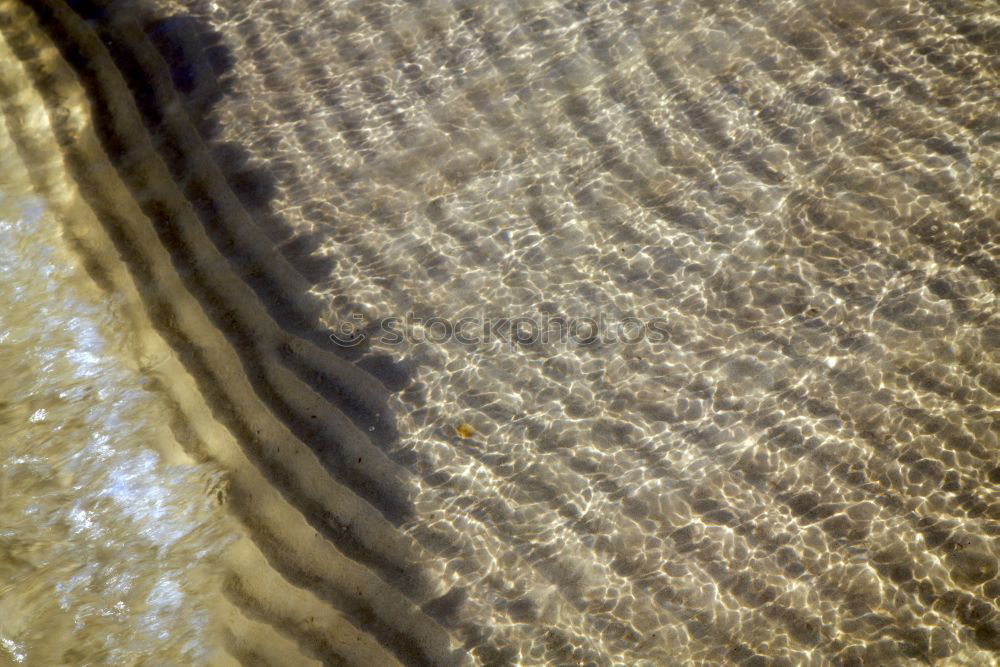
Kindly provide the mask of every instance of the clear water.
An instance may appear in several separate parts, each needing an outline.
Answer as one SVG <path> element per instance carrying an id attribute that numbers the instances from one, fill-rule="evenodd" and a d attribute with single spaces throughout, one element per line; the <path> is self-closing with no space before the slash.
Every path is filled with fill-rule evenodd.
<path id="1" fill-rule="evenodd" d="M 280 251 L 310 278 L 331 330 L 384 318 L 597 317 L 669 322 L 669 339 L 616 340 L 597 345 L 439 340 L 419 323 L 402 344 L 376 339 L 374 348 L 406 363 L 412 382 L 389 401 L 400 436 L 385 453 L 411 464 L 414 517 L 398 529 L 423 549 L 422 570 L 434 584 L 425 598 L 409 600 L 321 539 L 233 447 L 223 466 L 255 494 L 243 504 L 268 520 L 267 545 L 242 540 L 235 571 L 244 618 L 226 628 L 251 658 L 260 647 L 303 652 L 272 664 L 304 664 L 312 645 L 365 655 L 384 639 L 352 616 L 354 594 L 389 626 L 410 631 L 409 607 L 450 590 L 459 592 L 445 640 L 481 664 L 719 664 L 743 655 L 778 664 L 991 664 L 1000 650 L 1000 409 L 995 226 L 998 215 L 995 53 L 969 40 L 929 2 L 790 2 L 369 2 L 179 0 L 164 4 L 224 36 L 226 90 L 200 132 L 221 172 L 243 170 L 230 184 Z M 224 531 L 207 494 L 214 472 L 183 464 L 166 426 L 169 412 L 130 364 L 130 333 L 62 246 L 54 223 L 10 164 L 3 232 L 2 345 L 5 465 L 0 510 L 4 539 L 0 633 L 10 660 L 49 663 L 200 663 L 212 659 L 214 563 Z M 996 25 L 985 4 L 969 1 L 963 23 Z M 265 547 L 316 577 L 284 578 Z M 196 126 L 211 95 L 194 89 L 188 111 Z M 275 180 L 254 193 L 253 168 Z M 298 236 L 267 227 L 272 212 Z"/>
<path id="2" fill-rule="evenodd" d="M 209 596 L 217 594 L 213 562 L 227 540 L 218 508 L 209 495 L 216 473 L 210 468 L 181 460 L 169 428 L 170 410 L 159 395 L 148 391 L 132 362 L 133 345 L 113 300 L 98 290 L 60 237 L 60 223 L 31 191 L 24 166 L 18 162 L 5 128 L 0 128 L 0 473 L 0 664 L 48 665 L 63 664 L 202 664 L 211 658 L 216 617 Z"/>

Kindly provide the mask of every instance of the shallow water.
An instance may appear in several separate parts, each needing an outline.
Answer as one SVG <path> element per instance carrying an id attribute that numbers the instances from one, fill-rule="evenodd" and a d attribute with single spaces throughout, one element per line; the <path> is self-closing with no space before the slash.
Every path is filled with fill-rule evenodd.
<path id="1" fill-rule="evenodd" d="M 191 590 L 225 590 L 224 649 L 244 664 L 878 664 L 993 664 L 1000 653 L 1000 255 L 1000 114 L 1000 26 L 987 3 L 952 0 L 857 2 L 382 2 L 140 2 L 106 13 L 75 3 L 0 1 L 18 21 L 0 26 L 52 120 L 53 134 L 114 257 L 87 248 L 103 270 L 129 270 L 146 326 L 176 351 L 161 365 L 131 371 L 129 335 L 110 305 L 81 279 L 45 290 L 46 247 L 15 240 L 59 228 L 23 211 L 12 215 L 12 263 L 25 269 L 6 283 L 57 305 L 24 314 L 24 327 L 66 316 L 65 290 L 86 292 L 106 350 L 125 351 L 94 412 L 116 425 L 87 426 L 149 466 L 119 486 L 116 461 L 84 456 L 94 480 L 53 501 L 45 516 L 69 512 L 82 496 L 128 492 L 145 508 L 119 535 L 123 552 L 176 534 L 180 560 L 125 558 L 119 575 L 149 599 L 222 532 L 208 495 L 224 500 L 246 537 L 225 554 L 225 582 L 209 578 Z M 145 445 L 164 433 L 157 400 L 176 403 L 170 430 L 226 475 L 219 494 L 211 470 L 166 468 Z M 158 650 L 211 651 L 209 604 L 196 594 L 179 596 L 192 610 Z M 66 333 L 49 366 L 30 363 L 16 387 L 59 380 L 81 342 Z M 23 428 L 52 433 L 62 402 L 21 407 Z M 143 532 L 161 496 L 190 527 Z M 558 328 L 559 319 L 604 325 L 599 341 L 578 330 L 542 340 L 534 326 Z M 84 544 L 104 539 L 101 529 L 74 534 Z M 520 340 L 501 320 L 523 318 Z M 96 624 L 104 607 L 79 614 Z"/>
<path id="2" fill-rule="evenodd" d="M 0 323 L 0 637 L 0 664 L 46 665 L 67 664 L 204 664 L 216 649 L 219 631 L 214 608 L 220 585 L 216 560 L 232 534 L 211 492 L 218 475 L 212 468 L 183 460 L 169 428 L 170 413 L 162 398 L 144 388 L 145 378 L 137 371 L 131 333 L 123 325 L 114 299 L 97 289 L 61 236 L 61 224 L 33 192 L 4 126 L 0 126 Z"/>

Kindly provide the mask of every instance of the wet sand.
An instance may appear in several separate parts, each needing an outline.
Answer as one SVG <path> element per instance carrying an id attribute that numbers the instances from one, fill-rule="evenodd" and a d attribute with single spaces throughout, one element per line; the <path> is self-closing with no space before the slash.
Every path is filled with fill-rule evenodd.
<path id="1" fill-rule="evenodd" d="M 220 644 L 243 664 L 927 664 L 991 664 L 1000 650 L 997 599 L 1000 366 L 997 70 L 1000 27 L 995 9 L 982 2 L 629 2 L 625 3 L 277 2 L 64 3 L 3 1 L 0 33 L 21 73 L 4 69 L 2 110 L 26 164 L 58 163 L 31 173 L 34 187 L 53 204 L 95 282 L 123 301 L 129 329 L 156 353 L 141 372 L 176 409 L 171 435 L 187 456 L 226 475 L 218 496 L 245 534 L 224 556 Z M 529 318 L 657 325 L 600 340 L 435 335 L 463 319 Z M 346 347 L 334 339 L 357 329 L 364 341 Z M 386 335 L 393 317 L 406 340 Z"/>

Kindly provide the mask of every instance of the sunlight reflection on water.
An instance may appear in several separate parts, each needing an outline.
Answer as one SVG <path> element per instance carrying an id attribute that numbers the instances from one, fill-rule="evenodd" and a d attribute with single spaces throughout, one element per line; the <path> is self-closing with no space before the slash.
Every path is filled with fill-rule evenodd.
<path id="1" fill-rule="evenodd" d="M 142 389 L 142 378 L 131 363 L 134 347 L 113 299 L 97 290 L 59 236 L 59 223 L 31 193 L 22 165 L 0 157 L 0 582 L 0 663 L 34 664 L 202 664 L 209 660 L 215 623 L 211 594 L 220 589 L 212 563 L 228 540 L 220 510 L 207 496 L 216 473 L 207 466 L 166 463 L 156 448 L 169 437 L 169 410 L 162 397 Z M 0 133 L 0 156 L 15 155 L 5 134 Z"/>

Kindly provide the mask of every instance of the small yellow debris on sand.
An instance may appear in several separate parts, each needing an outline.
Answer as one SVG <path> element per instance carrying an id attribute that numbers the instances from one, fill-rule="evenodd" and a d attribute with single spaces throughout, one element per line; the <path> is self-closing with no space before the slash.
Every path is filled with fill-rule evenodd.
<path id="1" fill-rule="evenodd" d="M 457 426 L 456 430 L 459 436 L 463 438 L 468 438 L 472 437 L 475 433 L 474 428 L 470 424 L 466 423 L 462 423 Z"/>

